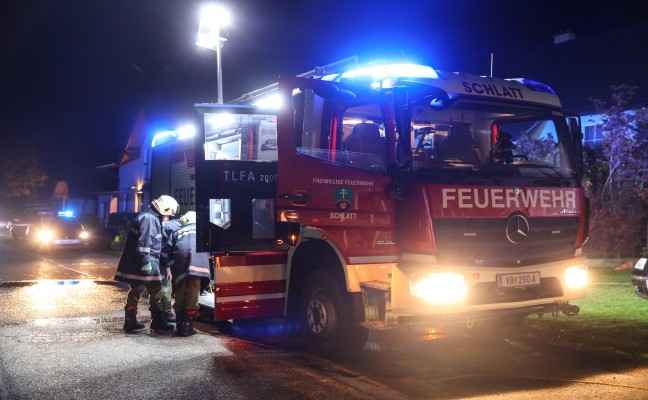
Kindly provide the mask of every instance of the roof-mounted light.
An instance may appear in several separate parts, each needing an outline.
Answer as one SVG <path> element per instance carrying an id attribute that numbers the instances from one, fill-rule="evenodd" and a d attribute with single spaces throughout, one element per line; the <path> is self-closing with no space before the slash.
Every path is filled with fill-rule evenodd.
<path id="1" fill-rule="evenodd" d="M 342 79 L 349 78 L 366 78 L 376 80 L 381 80 L 391 78 L 422 78 L 437 79 L 438 75 L 434 69 L 428 66 L 413 64 L 389 64 L 385 65 L 373 66 L 349 71 L 342 74 Z"/>
<path id="2" fill-rule="evenodd" d="M 178 134 L 174 131 L 163 131 L 165 132 L 160 132 L 155 134 L 151 142 L 151 147 L 155 147 L 163 141 L 169 140 L 169 138 L 178 136 L 176 135 Z"/>
<path id="3" fill-rule="evenodd" d="M 73 218 L 74 216 L 74 212 L 69 210 L 65 210 L 67 211 L 59 211 L 58 214 L 59 217 Z"/>
<path id="4" fill-rule="evenodd" d="M 277 93 L 261 98 L 260 99 L 252 103 L 251 104 L 256 106 L 260 108 L 267 109 L 278 110 L 282 108 L 283 102 L 281 96 Z"/>
<path id="5" fill-rule="evenodd" d="M 182 140 L 190 138 L 195 136 L 196 131 L 194 126 L 192 125 L 187 125 L 177 129 L 177 136 L 179 140 Z"/>
<path id="6" fill-rule="evenodd" d="M 520 83 L 529 88 L 535 91 L 548 93 L 556 95 L 556 93 L 550 86 L 541 82 L 525 78 L 511 78 L 513 79 L 506 79 L 510 81 L 515 81 Z"/>

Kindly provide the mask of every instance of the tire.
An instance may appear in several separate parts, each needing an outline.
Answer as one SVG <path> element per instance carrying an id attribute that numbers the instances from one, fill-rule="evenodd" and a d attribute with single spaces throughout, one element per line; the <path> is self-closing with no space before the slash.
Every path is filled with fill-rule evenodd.
<path id="1" fill-rule="evenodd" d="M 299 311 L 299 322 L 303 329 L 303 333 L 306 344 L 311 351 L 321 356 L 334 360 L 348 359 L 357 356 L 363 349 L 368 337 L 368 332 L 354 317 L 349 296 L 341 290 L 340 286 L 334 278 L 325 272 L 319 271 L 309 275 L 304 286 L 300 300 Z"/>

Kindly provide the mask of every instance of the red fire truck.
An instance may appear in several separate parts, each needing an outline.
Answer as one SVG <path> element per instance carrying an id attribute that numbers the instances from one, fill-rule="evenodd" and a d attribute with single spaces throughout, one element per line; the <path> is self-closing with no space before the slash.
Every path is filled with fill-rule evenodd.
<path id="1" fill-rule="evenodd" d="M 279 316 L 301 328 L 312 350 L 329 357 L 345 357 L 363 348 L 370 330 L 462 322 L 472 327 L 474 321 L 519 319 L 532 313 L 577 314 L 579 308 L 568 301 L 586 296 L 587 264 L 581 249 L 588 235 L 588 201 L 580 185 L 582 173 L 582 136 L 579 117 L 563 113 L 558 97 L 548 85 L 526 79 L 502 79 L 438 71 L 426 66 L 407 64 L 382 64 L 314 78 L 290 77 L 280 78 L 272 109 L 269 101 L 251 105 L 197 104 L 196 193 L 199 250 L 214 254 L 215 295 L 203 304 L 214 308 L 215 321 Z"/>

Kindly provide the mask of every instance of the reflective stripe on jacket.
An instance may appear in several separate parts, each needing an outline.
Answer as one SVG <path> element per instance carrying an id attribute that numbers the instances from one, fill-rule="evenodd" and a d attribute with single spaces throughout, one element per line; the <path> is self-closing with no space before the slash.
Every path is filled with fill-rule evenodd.
<path id="1" fill-rule="evenodd" d="M 186 280 L 188 276 L 200 277 L 201 278 L 210 279 L 210 269 L 208 253 L 196 252 L 196 223 L 191 223 L 181 227 L 173 233 L 172 238 L 173 245 L 172 247 L 173 263 L 171 267 L 174 282 L 178 284 Z"/>
<path id="2" fill-rule="evenodd" d="M 160 257 L 162 238 L 162 232 L 160 218 L 160 214 L 149 206 L 136 217 L 127 236 L 114 279 L 118 281 L 134 284 L 142 284 L 163 283 L 163 279 L 160 273 Z M 150 262 L 152 267 L 152 272 L 148 275 L 141 273 L 141 267 Z"/>

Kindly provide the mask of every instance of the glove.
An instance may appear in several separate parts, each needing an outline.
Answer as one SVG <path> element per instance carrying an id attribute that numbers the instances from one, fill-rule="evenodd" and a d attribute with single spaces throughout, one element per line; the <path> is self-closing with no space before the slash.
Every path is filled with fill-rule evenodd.
<path id="1" fill-rule="evenodd" d="M 141 273 L 147 275 L 151 274 L 153 268 L 150 262 L 149 262 L 145 264 L 140 268 Z"/>

